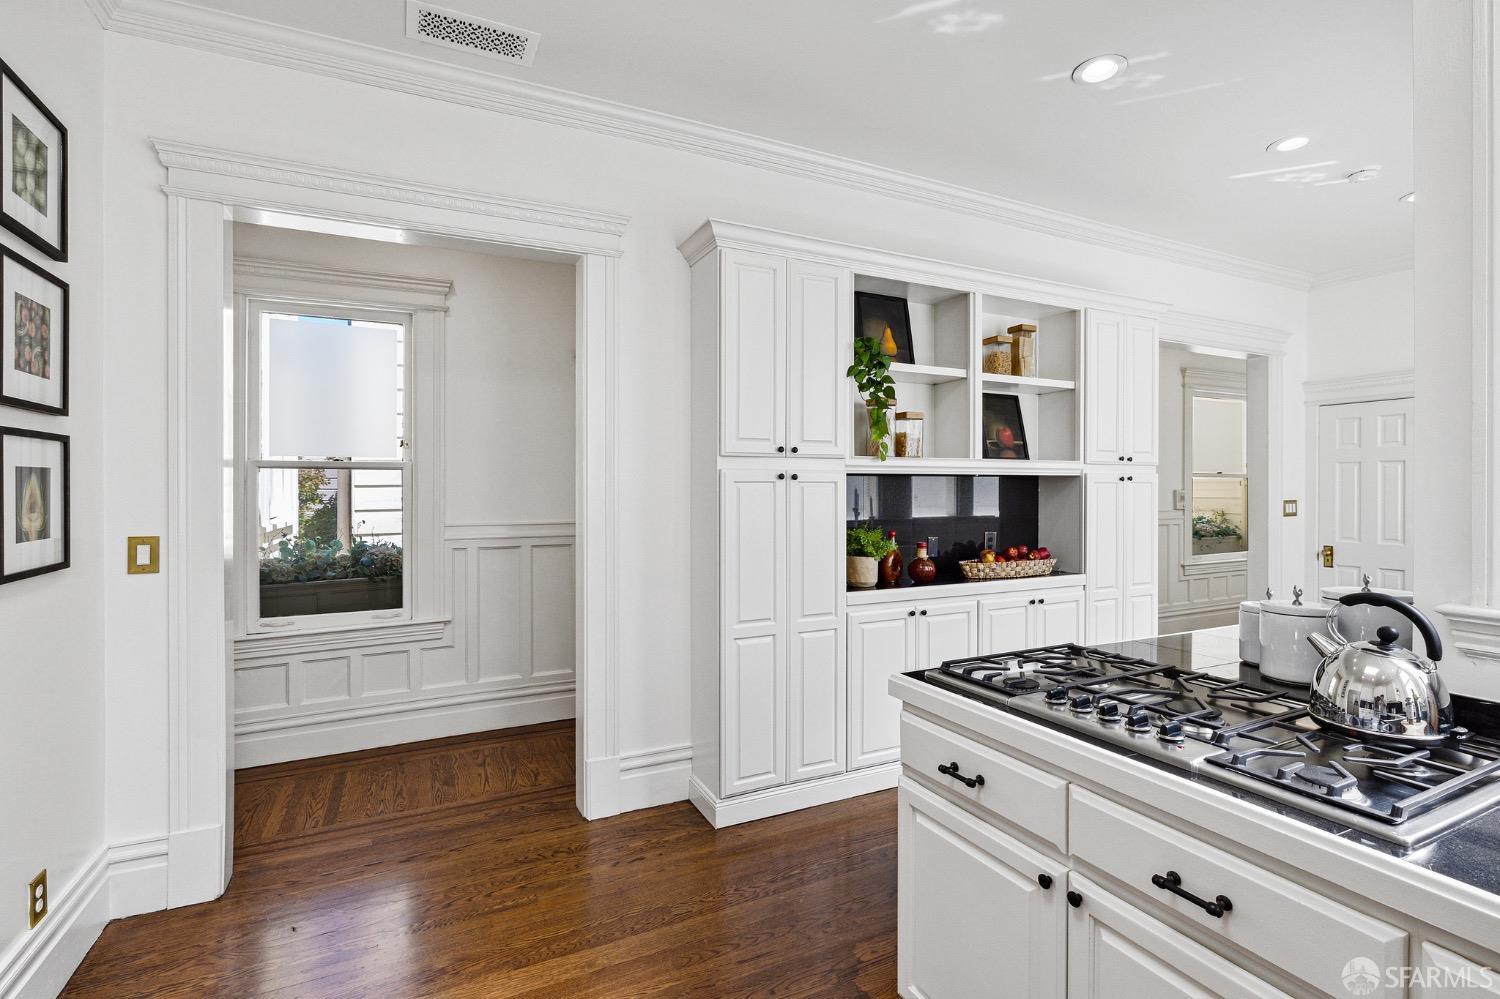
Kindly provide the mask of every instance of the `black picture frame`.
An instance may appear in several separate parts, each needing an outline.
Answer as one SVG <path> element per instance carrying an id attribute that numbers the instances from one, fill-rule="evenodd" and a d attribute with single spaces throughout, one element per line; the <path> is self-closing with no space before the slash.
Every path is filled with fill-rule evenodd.
<path id="1" fill-rule="evenodd" d="M 1014 395 L 986 393 L 983 400 L 983 434 L 984 458 L 996 460 L 1030 460 L 1030 455 L 1019 398 Z M 1005 435 L 1008 430 L 1009 435 L 1008 442 Z"/>
<path id="2" fill-rule="evenodd" d="M 46 234 L 35 231 L 23 221 L 6 212 L 0 199 L 0 225 L 52 259 L 61 262 L 68 261 L 69 218 L 68 213 L 68 136 L 66 127 L 11 68 L 0 59 L 0 142 L 12 142 L 9 111 L 5 103 L 3 81 L 8 80 L 16 89 L 58 132 L 59 205 L 57 242 L 52 242 Z M 0 178 L 6 185 L 11 182 L 9 178 Z"/>
<path id="3" fill-rule="evenodd" d="M 856 338 L 867 337 L 874 339 L 878 342 L 882 340 L 884 328 L 889 324 L 896 346 L 896 352 L 891 359 L 899 363 L 914 363 L 909 308 L 907 299 L 868 292 L 855 292 L 855 318 Z"/>
<path id="4" fill-rule="evenodd" d="M 6 536 L 0 536 L 0 585 L 67 569 L 71 563 L 71 471 L 70 440 L 69 436 L 19 428 L 0 426 L 0 476 L 4 475 L 7 464 L 7 452 L 11 446 L 8 442 L 14 438 L 27 438 L 60 444 L 62 532 L 62 556 L 60 560 L 43 565 L 14 570 L 8 565 L 6 556 L 8 535 L 16 529 L 14 503 L 15 483 L 7 477 L 0 484 L 0 531 Z"/>
<path id="5" fill-rule="evenodd" d="M 69 284 L 6 247 L 0 246 L 0 310 L 14 318 L 16 312 L 5 277 L 7 260 L 17 264 L 58 289 L 61 297 L 61 321 L 51 334 L 51 339 L 61 347 L 61 363 L 58 367 L 60 405 L 55 406 L 13 396 L 6 389 L 6 380 L 14 369 L 14 329 L 0 346 L 0 405 L 55 415 L 67 416 L 69 412 L 69 401 L 71 346 L 70 289 Z M 0 331 L 4 330 L 4 316 L 0 313 Z"/>

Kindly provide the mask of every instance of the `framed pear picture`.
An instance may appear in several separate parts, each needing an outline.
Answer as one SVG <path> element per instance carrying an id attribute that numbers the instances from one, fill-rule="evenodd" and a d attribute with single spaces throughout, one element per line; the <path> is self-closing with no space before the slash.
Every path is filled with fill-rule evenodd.
<path id="1" fill-rule="evenodd" d="M 68 256 L 67 153 L 67 131 L 60 121 L 5 63 L 0 60 L 0 224 L 55 260 L 66 261 Z"/>
<path id="2" fill-rule="evenodd" d="M 67 568 L 70 563 L 70 472 L 69 437 L 61 435 L 0 426 L 0 585 Z"/>
<path id="3" fill-rule="evenodd" d="M 57 415 L 68 414 L 69 285 L 21 257 L 0 246 L 0 404 Z"/>

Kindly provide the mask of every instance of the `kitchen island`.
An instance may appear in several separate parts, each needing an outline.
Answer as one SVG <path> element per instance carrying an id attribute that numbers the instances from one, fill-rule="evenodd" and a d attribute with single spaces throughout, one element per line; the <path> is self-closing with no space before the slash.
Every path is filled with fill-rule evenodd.
<path id="1" fill-rule="evenodd" d="M 1153 728 L 1134 741 L 1112 720 L 1079 716 L 1098 707 L 1059 698 L 1054 716 L 1037 707 L 1059 674 L 1048 667 L 1034 674 L 1039 686 L 1014 681 L 1030 697 L 1029 708 L 923 671 L 892 677 L 889 691 L 902 702 L 901 737 L 898 982 L 903 995 L 917 999 L 993 996 L 1147 999 L 1169 996 L 1500 996 L 1500 883 L 1500 811 L 1492 808 L 1439 830 L 1433 819 L 1413 846 L 1315 800 L 1300 808 L 1254 784 L 1231 785 L 1223 767 L 1185 768 Z M 1228 697 L 1251 690 L 1230 629 L 1110 645 L 1090 652 L 1111 663 L 1152 663 L 1211 678 Z"/>

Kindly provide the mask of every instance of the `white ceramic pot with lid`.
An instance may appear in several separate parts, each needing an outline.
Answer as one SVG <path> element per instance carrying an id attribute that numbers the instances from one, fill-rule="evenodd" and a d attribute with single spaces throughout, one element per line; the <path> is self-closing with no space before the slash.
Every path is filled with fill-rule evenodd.
<path id="1" fill-rule="evenodd" d="M 1263 676 L 1286 684 L 1309 685 L 1322 657 L 1308 641 L 1310 634 L 1328 635 L 1327 622 L 1330 606 L 1318 601 L 1303 604 L 1301 587 L 1293 587 L 1293 600 L 1267 600 L 1260 604 L 1260 668 Z"/>
<path id="2" fill-rule="evenodd" d="M 1261 657 L 1261 651 L 1259 633 L 1261 600 L 1246 600 L 1239 603 L 1239 654 L 1242 662 L 1259 666 Z M 1272 591 L 1267 588 L 1265 600 L 1272 600 Z"/>
<path id="3" fill-rule="evenodd" d="M 1339 605 L 1337 620 L 1338 630 L 1351 643 L 1361 641 L 1376 641 L 1380 627 L 1388 626 L 1396 629 L 1398 636 L 1395 645 L 1408 650 L 1413 649 L 1413 624 L 1409 618 L 1384 604 Z M 1339 604 L 1345 595 L 1360 592 L 1376 592 L 1383 593 L 1407 605 L 1414 605 L 1414 594 L 1408 591 L 1371 587 L 1371 577 L 1364 574 L 1361 586 L 1328 586 L 1320 589 L 1320 596 L 1327 604 Z"/>

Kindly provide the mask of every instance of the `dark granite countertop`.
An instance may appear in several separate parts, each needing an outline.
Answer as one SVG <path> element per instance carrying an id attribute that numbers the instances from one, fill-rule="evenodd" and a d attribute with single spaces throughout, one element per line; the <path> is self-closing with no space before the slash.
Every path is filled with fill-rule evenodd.
<path id="1" fill-rule="evenodd" d="M 1467 885 L 1500 896 L 1500 807 L 1493 808 L 1417 847 L 1408 850 L 1342 824 L 1169 765 L 1107 742 L 1091 739 L 1091 743 L 1181 779 L 1210 785 L 1218 792 L 1271 811 Z M 1182 668 L 1234 677 L 1267 689 L 1281 691 L 1296 699 L 1306 699 L 1306 688 L 1298 689 L 1262 677 L 1257 668 L 1239 661 L 1236 629 L 1223 628 L 1100 646 L 1107 650 Z M 1491 703 L 1455 697 L 1458 722 L 1485 736 L 1500 737 L 1500 711 Z M 1089 738 L 1076 730 L 1048 725 L 1044 719 L 1017 712 L 1016 716 L 1039 725 L 1056 728 L 1070 738 Z M 1005 710 L 989 701 L 982 701 L 988 707 Z M 920 671 L 910 675 L 921 680 Z"/>

